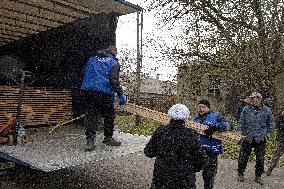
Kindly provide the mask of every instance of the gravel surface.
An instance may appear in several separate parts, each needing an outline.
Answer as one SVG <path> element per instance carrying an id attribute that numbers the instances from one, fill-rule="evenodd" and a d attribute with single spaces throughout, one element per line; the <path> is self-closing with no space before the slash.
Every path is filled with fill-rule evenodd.
<path id="1" fill-rule="evenodd" d="M 44 189 L 48 188 L 52 189 L 56 188 L 65 189 L 75 189 L 79 188 L 88 189 L 94 189 L 98 188 L 105 189 L 142 189 L 149 188 L 151 182 L 154 160 L 147 158 L 141 153 L 137 153 L 102 161 L 71 169 L 65 169 L 47 173 L 39 171 L 31 170 L 27 168 L 20 167 L 14 170 L 14 172 L 1 176 L 0 188 L 11 189 L 18 189 L 22 188 L 29 189 Z M 234 189 L 238 188 L 253 189 L 265 188 L 266 189 L 279 189 L 284 188 L 284 169 L 275 169 L 271 177 L 263 177 L 265 183 L 262 187 L 254 182 L 254 164 L 249 164 L 246 175 L 246 180 L 243 184 L 236 181 L 236 172 L 235 170 L 238 162 L 234 161 L 219 159 L 219 167 L 214 189 L 226 189 L 230 188 Z M 197 174 L 197 188 L 203 188 L 203 181 L 200 173 Z"/>

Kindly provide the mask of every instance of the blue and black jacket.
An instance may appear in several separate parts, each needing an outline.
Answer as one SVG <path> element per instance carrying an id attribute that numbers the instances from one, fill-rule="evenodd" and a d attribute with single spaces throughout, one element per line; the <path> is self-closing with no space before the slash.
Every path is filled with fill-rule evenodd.
<path id="1" fill-rule="evenodd" d="M 110 52 L 106 50 L 101 50 L 103 51 L 99 51 L 97 55 L 92 57 L 88 60 L 83 79 L 80 89 L 83 90 L 88 91 L 101 92 L 111 96 L 114 97 L 116 92 L 119 96 L 123 94 L 123 92 L 121 85 L 120 87 L 119 76 L 119 71 L 120 67 L 118 63 L 116 58 L 111 55 Z"/>
<path id="2" fill-rule="evenodd" d="M 203 115 L 200 115 L 197 117 L 193 119 L 193 122 L 202 124 L 204 125 L 216 127 L 216 130 L 222 132 L 234 129 L 233 128 L 233 124 L 227 119 L 221 115 L 213 112 L 209 112 Z M 221 154 L 224 152 L 223 145 L 222 141 L 212 138 L 209 137 L 204 135 L 200 135 L 200 140 L 205 150 L 211 153 L 217 154 Z"/>

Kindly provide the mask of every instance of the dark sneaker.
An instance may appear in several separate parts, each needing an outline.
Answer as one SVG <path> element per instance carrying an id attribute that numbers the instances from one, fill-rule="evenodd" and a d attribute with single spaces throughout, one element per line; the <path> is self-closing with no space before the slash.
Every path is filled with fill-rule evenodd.
<path id="1" fill-rule="evenodd" d="M 255 182 L 261 185 L 265 184 L 264 183 L 261 177 L 256 177 L 255 180 Z"/>
<path id="2" fill-rule="evenodd" d="M 87 141 L 87 146 L 86 144 L 85 152 L 87 152 L 95 150 L 95 148 L 94 141 Z"/>
<path id="3" fill-rule="evenodd" d="M 106 138 L 101 142 L 107 145 L 114 146 L 120 146 L 121 144 L 121 142 L 116 140 L 112 138 Z"/>
<path id="4" fill-rule="evenodd" d="M 245 181 L 244 176 L 243 174 L 238 174 L 238 181 L 240 182 L 244 182 Z"/>

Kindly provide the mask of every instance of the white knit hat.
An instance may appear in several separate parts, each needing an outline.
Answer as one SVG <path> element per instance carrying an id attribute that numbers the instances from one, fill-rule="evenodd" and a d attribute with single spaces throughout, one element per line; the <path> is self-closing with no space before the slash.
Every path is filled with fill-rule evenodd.
<path id="1" fill-rule="evenodd" d="M 170 119 L 179 120 L 185 120 L 189 118 L 190 112 L 189 110 L 185 105 L 181 104 L 176 104 L 172 106 L 168 111 L 168 116 L 169 114 Z"/>

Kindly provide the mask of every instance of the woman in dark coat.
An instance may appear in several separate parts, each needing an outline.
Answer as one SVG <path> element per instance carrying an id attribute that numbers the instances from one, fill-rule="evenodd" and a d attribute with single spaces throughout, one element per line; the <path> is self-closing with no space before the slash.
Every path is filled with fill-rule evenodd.
<path id="1" fill-rule="evenodd" d="M 195 173 L 201 171 L 204 165 L 206 157 L 205 153 L 199 141 L 197 132 L 189 128 L 185 128 L 185 122 L 188 118 L 190 113 L 187 107 L 181 104 L 176 104 L 169 109 L 170 123 L 165 126 L 161 126 L 156 129 L 150 140 L 143 151 L 146 156 L 151 158 L 156 157 L 153 174 L 153 178 L 151 188 L 154 189 L 196 189 L 195 181 L 196 181 Z"/>

